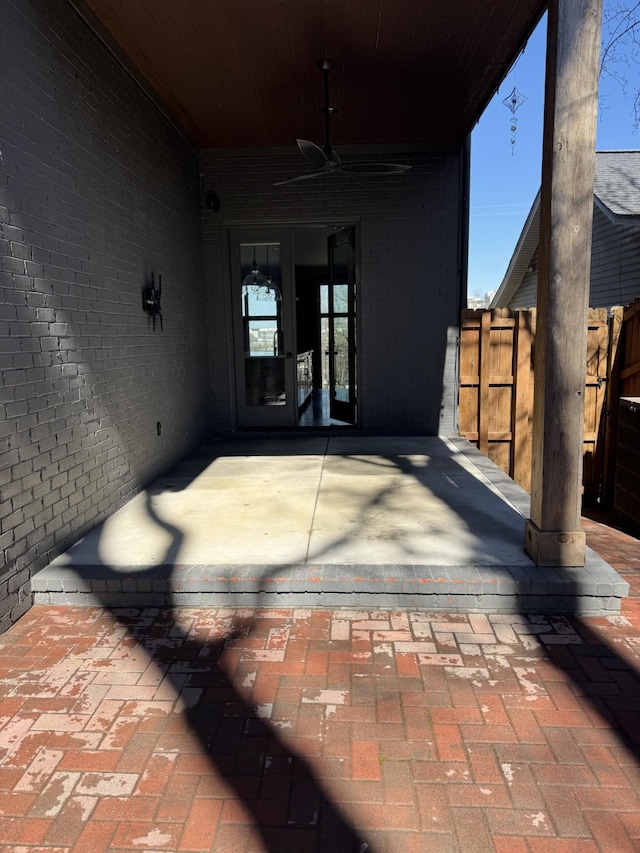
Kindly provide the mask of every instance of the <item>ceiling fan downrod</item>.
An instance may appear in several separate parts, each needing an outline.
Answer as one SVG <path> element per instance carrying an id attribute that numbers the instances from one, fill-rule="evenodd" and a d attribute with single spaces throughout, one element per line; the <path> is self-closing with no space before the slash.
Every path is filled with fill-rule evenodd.
<path id="1" fill-rule="evenodd" d="M 324 150 L 325 154 L 329 160 L 333 160 L 336 154 L 331 147 L 330 142 L 330 117 L 340 112 L 339 108 L 330 106 L 329 93 L 329 74 L 335 64 L 329 59 L 323 59 L 318 62 L 318 67 L 322 72 L 324 76 L 324 105 L 320 111 L 325 115 L 325 141 Z"/>

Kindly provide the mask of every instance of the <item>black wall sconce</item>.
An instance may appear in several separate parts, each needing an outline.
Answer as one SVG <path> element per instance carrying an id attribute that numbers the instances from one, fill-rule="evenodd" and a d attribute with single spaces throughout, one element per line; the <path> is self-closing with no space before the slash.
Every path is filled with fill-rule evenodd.
<path id="1" fill-rule="evenodd" d="M 216 192 L 211 191 L 206 194 L 205 198 L 206 208 L 216 213 L 220 211 L 220 201 L 218 196 Z"/>
<path id="2" fill-rule="evenodd" d="M 161 332 L 163 329 L 163 324 L 161 306 L 161 275 L 158 276 L 158 287 L 156 291 L 154 280 L 154 274 L 152 271 L 150 285 L 143 288 L 142 293 L 142 304 L 143 310 L 151 315 L 153 324 L 153 331 L 155 331 L 156 318 L 159 318 Z"/>

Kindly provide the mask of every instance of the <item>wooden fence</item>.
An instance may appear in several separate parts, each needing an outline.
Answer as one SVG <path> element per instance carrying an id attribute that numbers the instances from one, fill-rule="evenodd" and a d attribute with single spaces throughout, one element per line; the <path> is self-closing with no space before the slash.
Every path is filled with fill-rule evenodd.
<path id="1" fill-rule="evenodd" d="M 525 489 L 530 490 L 534 368 L 533 361 L 536 321 L 536 309 L 462 311 L 459 376 L 459 432 L 474 444 Z M 623 395 L 640 395 L 640 299 L 624 310 L 620 307 L 589 309 L 588 322 L 587 359 L 585 375 L 584 475 L 583 480 L 585 500 L 607 502 L 612 500 L 618 399 Z"/>

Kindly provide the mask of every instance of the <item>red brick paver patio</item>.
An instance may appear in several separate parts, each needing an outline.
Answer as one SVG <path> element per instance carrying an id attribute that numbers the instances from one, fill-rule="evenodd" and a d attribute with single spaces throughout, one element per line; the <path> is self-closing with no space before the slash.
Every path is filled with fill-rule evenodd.
<path id="1" fill-rule="evenodd" d="M 85 853 L 155 851 L 377 852 L 454 851 L 529 853 L 640 851 L 640 549 L 637 540 L 587 520 L 591 545 L 627 555 L 618 567 L 633 587 L 620 617 L 583 619 L 377 611 L 182 609 L 178 611 L 52 607 L 36 607 L 0 639 L 0 852 L 8 853 Z"/>

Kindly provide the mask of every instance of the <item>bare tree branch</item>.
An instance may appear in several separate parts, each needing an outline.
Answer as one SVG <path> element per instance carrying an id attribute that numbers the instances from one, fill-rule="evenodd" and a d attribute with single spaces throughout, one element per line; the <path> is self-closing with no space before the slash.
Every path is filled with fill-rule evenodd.
<path id="1" fill-rule="evenodd" d="M 600 66 L 600 75 L 605 75 L 618 82 L 624 94 L 628 93 L 630 89 L 628 74 L 640 68 L 640 0 L 629 7 L 620 2 L 609 2 L 605 1 L 603 16 L 603 30 Z M 632 112 L 635 126 L 640 125 L 640 87 L 634 83 Z"/>

